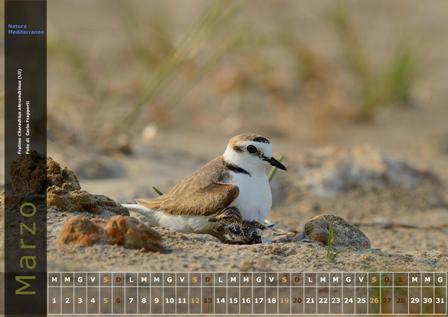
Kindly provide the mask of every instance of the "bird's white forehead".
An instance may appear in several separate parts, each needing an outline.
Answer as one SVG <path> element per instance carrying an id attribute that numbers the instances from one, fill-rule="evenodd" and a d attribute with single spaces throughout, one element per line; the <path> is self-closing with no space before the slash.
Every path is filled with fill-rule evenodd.
<path id="1" fill-rule="evenodd" d="M 268 157 L 272 157 L 272 144 L 270 143 L 266 143 L 251 141 L 246 141 L 240 141 L 235 144 L 243 149 L 243 151 L 246 151 L 246 147 L 249 145 L 251 145 L 255 146 L 258 150 L 258 151 L 262 153 L 266 156 Z"/>

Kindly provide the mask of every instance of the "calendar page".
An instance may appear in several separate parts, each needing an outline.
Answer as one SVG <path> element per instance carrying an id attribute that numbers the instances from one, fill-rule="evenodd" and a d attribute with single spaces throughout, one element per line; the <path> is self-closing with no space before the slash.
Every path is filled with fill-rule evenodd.
<path id="1" fill-rule="evenodd" d="M 5 0 L 0 7 L 3 17 L 3 88 L 0 92 L 4 105 L 0 143 L 3 162 L 0 202 L 0 316 L 28 316 L 279 315 L 371 315 L 448 316 L 448 94 L 448 13 L 446 1 L 256 0 Z"/>
<path id="2" fill-rule="evenodd" d="M 418 315 L 422 314 L 447 315 L 447 273 L 300 273 L 220 273 L 212 272 L 190 273 L 133 273 L 51 272 L 48 276 L 48 313 L 57 315 L 90 314 L 111 315 L 120 314 L 205 314 L 209 315 L 260 314 L 268 315 L 287 314 L 336 315 L 354 314 L 361 315 Z"/>

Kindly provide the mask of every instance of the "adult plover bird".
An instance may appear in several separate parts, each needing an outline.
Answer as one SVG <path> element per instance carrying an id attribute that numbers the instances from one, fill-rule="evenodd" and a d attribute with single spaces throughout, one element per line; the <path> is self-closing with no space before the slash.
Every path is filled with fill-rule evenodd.
<path id="1" fill-rule="evenodd" d="M 209 233 L 217 236 L 215 224 L 221 220 L 232 218 L 240 219 L 243 221 L 263 224 L 272 205 L 272 195 L 266 171 L 271 165 L 283 170 L 287 170 L 285 166 L 272 156 L 272 145 L 268 139 L 258 134 L 247 133 L 235 136 L 230 139 L 223 155 L 215 158 L 199 169 L 189 177 L 179 182 L 168 192 L 154 199 L 136 199 L 137 204 L 122 204 L 127 208 L 147 215 L 152 224 L 162 226 L 177 231 L 188 233 Z"/>

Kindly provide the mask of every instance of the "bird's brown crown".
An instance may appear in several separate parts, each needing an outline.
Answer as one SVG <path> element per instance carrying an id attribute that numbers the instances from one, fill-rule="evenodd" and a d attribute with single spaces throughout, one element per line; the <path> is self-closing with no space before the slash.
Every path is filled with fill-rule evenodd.
<path id="1" fill-rule="evenodd" d="M 230 147 L 234 147 L 238 142 L 244 141 L 248 141 L 264 143 L 270 143 L 270 142 L 267 138 L 255 133 L 243 133 L 245 134 L 240 134 L 235 136 L 230 139 L 228 144 L 229 144 Z"/>

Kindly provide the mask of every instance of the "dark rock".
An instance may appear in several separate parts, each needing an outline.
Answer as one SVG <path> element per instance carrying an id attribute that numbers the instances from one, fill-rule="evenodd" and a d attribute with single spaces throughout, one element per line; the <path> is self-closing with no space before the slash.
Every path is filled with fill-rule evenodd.
<path id="1" fill-rule="evenodd" d="M 47 207 L 54 207 L 61 211 L 74 212 L 87 212 L 97 214 L 104 212 L 110 212 L 114 214 L 125 215 L 129 215 L 128 210 L 117 203 L 107 196 L 92 194 L 86 191 L 82 190 L 75 173 L 66 168 L 61 168 L 59 164 L 50 158 L 47 161 L 48 188 L 47 189 Z"/>
<path id="2" fill-rule="evenodd" d="M 349 223 L 342 218 L 337 216 L 327 214 L 329 215 L 321 215 L 313 218 L 304 225 L 304 238 L 309 239 L 323 243 L 324 245 L 328 245 L 329 237 L 329 225 L 332 224 L 333 234 L 333 247 L 348 247 L 356 249 L 366 249 L 370 248 L 370 242 L 363 232 L 353 225 Z"/>
<path id="3" fill-rule="evenodd" d="M 32 194 L 36 195 L 45 193 L 47 181 L 46 180 L 46 170 L 45 157 L 35 151 L 31 151 L 30 154 L 24 154 L 19 156 L 18 159 L 12 162 L 10 168 L 11 183 L 15 195 L 19 195 L 23 194 L 28 195 Z"/>
<path id="4" fill-rule="evenodd" d="M 81 187 L 78 180 L 74 172 L 65 167 L 63 168 L 56 162 L 50 157 L 47 160 L 47 181 L 48 187 L 56 186 L 67 191 L 81 190 Z"/>
<path id="5" fill-rule="evenodd" d="M 108 197 L 103 195 L 95 195 L 83 190 L 67 191 L 54 186 L 48 189 L 47 194 L 47 206 L 57 208 L 58 210 L 70 212 L 87 212 L 97 214 L 104 212 L 109 212 L 121 215 L 129 215 L 129 211 Z"/>

